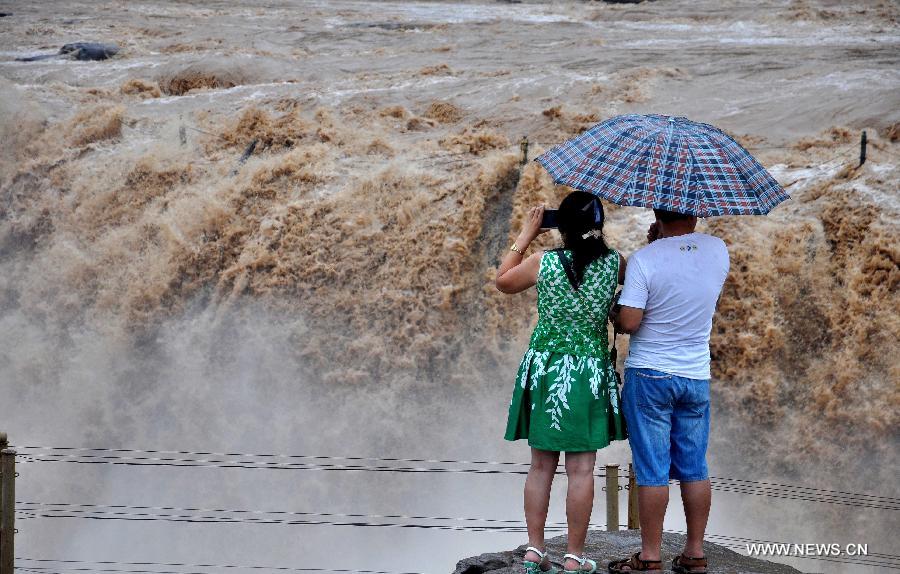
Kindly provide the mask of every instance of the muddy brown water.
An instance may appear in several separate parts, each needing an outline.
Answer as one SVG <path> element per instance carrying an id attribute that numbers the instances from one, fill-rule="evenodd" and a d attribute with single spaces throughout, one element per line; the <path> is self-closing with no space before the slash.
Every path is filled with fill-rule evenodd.
<path id="1" fill-rule="evenodd" d="M 644 4 L 439 2 L 181 2 L 1 4 L 0 92 L 0 424 L 15 444 L 464 460 L 528 461 L 527 447 L 501 440 L 511 383 L 535 318 L 533 293 L 504 296 L 492 287 L 493 268 L 534 202 L 557 203 L 564 195 L 534 163 L 520 171 L 518 141 L 528 135 L 531 156 L 615 113 L 675 113 L 718 125 L 740 138 L 788 189 L 793 198 L 766 218 L 726 218 L 702 224 L 728 241 L 733 263 L 713 332 L 715 407 L 711 463 L 713 475 L 897 498 L 898 298 L 897 194 L 900 122 L 900 12 L 893 2 L 658 2 Z M 156 467 L 28 462 L 20 469 L 19 498 L 28 501 L 187 508 L 311 512 L 310 521 L 429 524 L 449 529 L 239 522 L 226 524 L 21 517 L 17 554 L 26 557 L 447 572 L 462 557 L 524 543 L 522 533 L 460 530 L 473 521 L 378 518 L 387 515 L 521 520 L 522 475 Z M 800 500 L 812 491 L 718 492 L 709 532 L 753 539 L 793 542 L 869 542 L 871 551 L 895 555 L 896 510 Z M 640 247 L 649 219 L 645 211 L 608 206 L 607 240 L 626 255 Z M 77 41 L 113 42 L 122 50 L 108 62 L 14 61 Z M 808 560 L 791 562 L 805 571 L 873 572 L 879 569 Z M 563 478 L 554 487 L 550 521 L 565 522 Z M 621 443 L 599 453 L 601 462 L 629 459 Z M 868 163 L 857 169 L 860 131 L 869 134 Z M 593 518 L 600 525 L 606 512 L 599 489 Z M 256 150 L 243 165 L 237 160 L 254 139 Z M 676 511 L 666 526 L 684 528 Z"/>

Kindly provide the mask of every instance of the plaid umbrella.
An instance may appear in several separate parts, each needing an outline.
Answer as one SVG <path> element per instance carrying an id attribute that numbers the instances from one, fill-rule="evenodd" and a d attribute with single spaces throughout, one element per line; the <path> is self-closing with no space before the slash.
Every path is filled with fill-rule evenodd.
<path id="1" fill-rule="evenodd" d="M 691 121 L 683 117 L 631 114 L 614 117 L 598 124 L 578 136 L 552 148 L 536 158 L 548 171 L 556 183 L 593 193 L 616 204 L 662 209 L 704 217 L 722 215 L 765 214 L 790 196 L 752 155 L 732 138 L 714 126 Z"/>

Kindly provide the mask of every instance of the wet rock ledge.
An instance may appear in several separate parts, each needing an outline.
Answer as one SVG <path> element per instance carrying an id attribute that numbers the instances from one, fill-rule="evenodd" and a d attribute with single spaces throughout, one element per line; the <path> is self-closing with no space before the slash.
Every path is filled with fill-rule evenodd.
<path id="1" fill-rule="evenodd" d="M 785 565 L 745 556 L 721 546 L 707 542 L 703 548 L 709 559 L 709 574 L 803 574 L 799 570 Z M 640 549 L 640 533 L 636 530 L 615 532 L 598 531 L 588 531 L 586 555 L 598 562 L 597 574 L 606 574 L 608 561 L 626 557 Z M 457 563 L 454 574 L 521 574 L 523 557 L 527 543 L 513 550 L 487 553 L 461 560 Z M 671 572 L 671 559 L 682 550 L 685 537 L 679 534 L 663 533 L 663 573 Z M 566 534 L 546 540 L 551 560 L 558 567 L 562 567 L 561 557 L 566 553 Z"/>

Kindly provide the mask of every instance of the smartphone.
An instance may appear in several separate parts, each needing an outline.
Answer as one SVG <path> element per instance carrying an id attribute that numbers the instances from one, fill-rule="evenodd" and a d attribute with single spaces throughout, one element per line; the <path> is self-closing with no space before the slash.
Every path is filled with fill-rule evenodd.
<path id="1" fill-rule="evenodd" d="M 545 209 L 543 213 L 541 228 L 558 228 L 558 210 Z"/>

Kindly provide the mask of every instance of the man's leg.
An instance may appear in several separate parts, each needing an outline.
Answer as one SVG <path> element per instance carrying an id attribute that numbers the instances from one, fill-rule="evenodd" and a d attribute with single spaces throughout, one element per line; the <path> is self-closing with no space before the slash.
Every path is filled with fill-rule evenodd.
<path id="1" fill-rule="evenodd" d="M 707 479 L 702 481 L 682 482 L 680 486 L 687 526 L 687 538 L 683 554 L 690 557 L 703 557 L 703 540 L 711 505 L 711 492 L 710 481 Z"/>
<path id="2" fill-rule="evenodd" d="M 638 486 L 638 500 L 641 529 L 642 548 L 640 558 L 647 560 L 660 560 L 663 525 L 669 497 L 669 486 Z"/>
<path id="3" fill-rule="evenodd" d="M 670 443 L 672 405 L 672 375 L 649 369 L 630 369 L 625 370 L 622 404 L 628 430 L 634 468 L 638 486 L 638 503 L 641 526 L 642 548 L 640 558 L 646 560 L 660 560 L 662 529 L 669 495 Z"/>
<path id="4" fill-rule="evenodd" d="M 687 537 L 683 554 L 688 557 L 703 558 L 703 539 L 709 515 L 711 502 L 711 491 L 706 460 L 710 420 L 709 391 L 709 382 L 705 380 L 679 378 L 679 394 L 674 407 L 672 419 L 672 477 L 679 479 L 687 526 Z"/>

